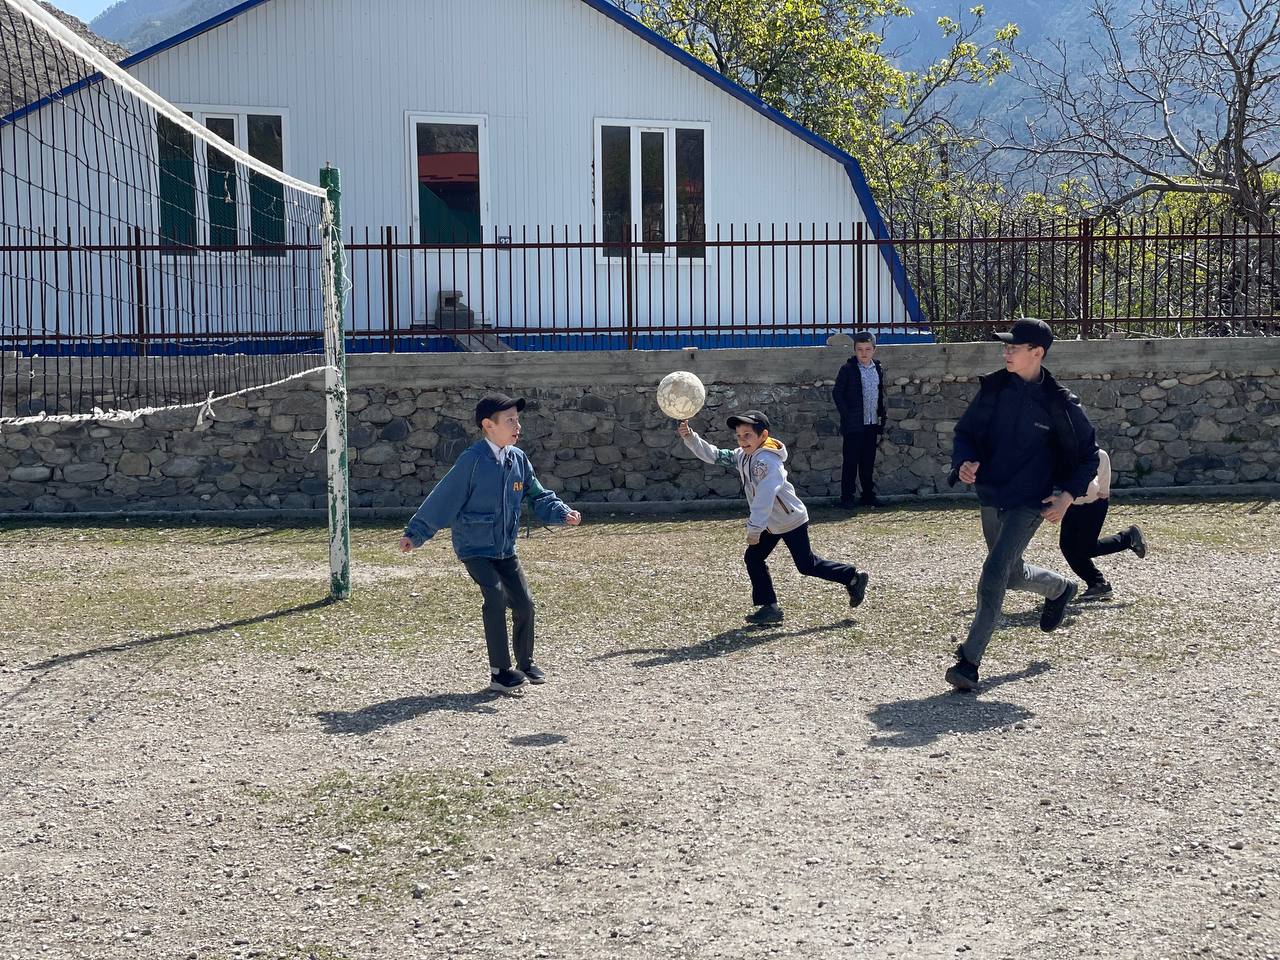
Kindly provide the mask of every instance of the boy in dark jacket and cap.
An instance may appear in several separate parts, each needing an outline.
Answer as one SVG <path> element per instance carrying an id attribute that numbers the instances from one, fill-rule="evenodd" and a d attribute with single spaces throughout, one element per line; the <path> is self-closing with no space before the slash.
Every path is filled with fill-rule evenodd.
<path id="1" fill-rule="evenodd" d="M 978 669 L 1008 588 L 1026 590 L 1045 597 L 1039 626 L 1047 632 L 1058 628 L 1078 587 L 1059 574 L 1024 563 L 1023 553 L 1041 522 L 1059 523 L 1074 499 L 1085 494 L 1098 469 L 1099 459 L 1095 431 L 1076 397 L 1060 385 L 1041 364 L 1054 339 L 1050 326 L 1042 320 L 1018 320 L 1010 331 L 995 335 L 1004 342 L 1005 369 L 982 378 L 979 392 L 955 427 L 952 479 L 975 485 L 981 508 L 981 522 L 988 550 L 979 581 L 977 611 L 965 642 L 956 651 L 957 663 L 946 671 L 946 680 L 958 689 L 969 690 L 978 686 Z"/>
<path id="2" fill-rule="evenodd" d="M 409 552 L 432 538 L 440 529 L 451 527 L 453 549 L 483 594 L 482 613 L 490 666 L 490 690 L 506 694 L 518 694 L 527 683 L 545 683 L 546 675 L 534 662 L 534 604 L 515 550 L 523 502 L 527 500 L 536 516 L 545 523 L 579 524 L 582 516 L 540 485 L 524 452 L 515 446 L 521 434 L 519 415 L 526 401 L 501 394 L 488 394 L 475 407 L 475 419 L 484 436 L 462 452 L 452 468 L 433 489 L 405 528 L 399 550 Z M 516 666 L 514 670 L 508 642 L 506 608 L 512 609 Z"/>

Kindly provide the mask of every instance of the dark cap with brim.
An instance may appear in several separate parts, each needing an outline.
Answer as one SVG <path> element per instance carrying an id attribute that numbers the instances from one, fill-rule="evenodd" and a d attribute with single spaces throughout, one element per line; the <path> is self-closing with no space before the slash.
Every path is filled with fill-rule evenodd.
<path id="1" fill-rule="evenodd" d="M 768 418 L 763 412 L 756 410 L 749 410 L 734 414 L 727 418 L 727 426 L 732 430 L 741 425 L 749 425 L 758 432 L 762 430 L 768 430 L 770 426 Z"/>
<path id="2" fill-rule="evenodd" d="M 515 407 L 518 413 L 524 409 L 526 402 L 524 398 L 515 398 L 499 393 L 485 395 L 475 406 L 475 423 L 480 426 L 484 419 L 492 419 L 498 412 Z"/>
<path id="3" fill-rule="evenodd" d="M 1048 323 L 1039 319 L 1020 319 L 1014 323 L 1009 331 L 995 333 L 994 338 L 1008 344 L 1016 344 L 1042 347 L 1047 353 L 1054 339 L 1052 329 Z"/>

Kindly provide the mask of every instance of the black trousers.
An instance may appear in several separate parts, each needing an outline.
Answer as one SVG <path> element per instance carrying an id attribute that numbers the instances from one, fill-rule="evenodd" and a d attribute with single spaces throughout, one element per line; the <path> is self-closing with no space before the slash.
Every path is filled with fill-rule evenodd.
<path id="1" fill-rule="evenodd" d="M 744 558 L 752 585 L 752 602 L 756 605 L 773 604 L 778 602 L 766 560 L 780 540 L 785 543 L 801 575 L 816 577 L 848 586 L 858 573 L 854 566 L 826 560 L 813 553 L 809 539 L 809 525 L 807 523 L 787 533 L 779 535 L 766 531 L 762 533 L 759 543 L 748 546 Z"/>
<path id="2" fill-rule="evenodd" d="M 532 662 L 534 646 L 534 605 L 526 578 L 516 557 L 502 559 L 476 558 L 463 561 L 467 571 L 480 588 L 483 597 L 482 616 L 490 667 L 496 671 L 512 667 L 511 652 L 508 648 L 506 608 L 511 607 L 514 636 L 513 643 L 517 666 L 525 666 Z"/>
<path id="3" fill-rule="evenodd" d="M 841 500 L 847 502 L 855 499 L 855 481 L 860 481 L 863 501 L 869 500 L 875 495 L 873 473 L 879 438 L 879 429 L 873 425 L 855 433 L 844 433 L 843 438 L 843 459 L 841 475 Z"/>
<path id="4" fill-rule="evenodd" d="M 1100 499 L 1090 503 L 1074 505 L 1068 509 L 1061 522 L 1059 542 L 1062 554 L 1073 571 L 1090 587 L 1107 581 L 1093 562 L 1093 558 L 1113 554 L 1130 548 L 1130 538 L 1127 531 L 1100 539 L 1099 535 L 1104 525 L 1108 509 L 1108 499 Z"/>

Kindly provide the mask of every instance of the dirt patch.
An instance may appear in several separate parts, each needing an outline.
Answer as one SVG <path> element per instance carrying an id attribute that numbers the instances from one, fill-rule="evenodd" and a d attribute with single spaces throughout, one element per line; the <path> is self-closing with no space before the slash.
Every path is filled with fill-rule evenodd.
<path id="1" fill-rule="evenodd" d="M 853 611 L 835 586 L 799 578 L 781 551 L 772 562 L 788 618 L 779 627 L 748 629 L 740 518 L 591 522 L 576 531 L 537 531 L 519 544 L 539 608 L 539 657 L 553 679 L 516 700 L 486 695 L 478 596 L 444 541 L 402 558 L 394 527 L 360 528 L 353 537 L 358 585 L 349 603 L 326 604 L 326 537 L 319 529 L 2 527 L 0 539 L 0 957 L 136 958 L 609 957 L 1280 957 L 1280 757 L 1280 507 L 1273 503 L 1116 504 L 1111 526 L 1142 523 L 1153 552 L 1101 559 L 1117 589 L 1114 601 L 1075 607 L 1057 634 L 1040 634 L 1034 597 L 1011 596 L 976 697 L 950 694 L 940 680 L 951 638 L 966 628 L 979 564 L 977 515 L 966 507 L 816 516 L 814 547 L 872 572 L 867 604 Z M 1045 530 L 1029 556 L 1065 571 Z"/>

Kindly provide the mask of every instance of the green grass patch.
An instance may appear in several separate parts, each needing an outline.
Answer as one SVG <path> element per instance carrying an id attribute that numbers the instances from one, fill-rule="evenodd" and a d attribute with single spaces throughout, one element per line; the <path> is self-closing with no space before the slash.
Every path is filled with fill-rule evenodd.
<path id="1" fill-rule="evenodd" d="M 421 893 L 443 883 L 442 872 L 479 858 L 486 842 L 509 829 L 512 824 L 546 816 L 559 816 L 572 805 L 575 817 L 582 816 L 577 807 L 588 802 L 588 794 L 568 781 L 543 782 L 527 771 L 500 769 L 471 773 L 455 770 L 431 769 L 369 774 L 333 771 L 297 797 L 274 797 L 287 823 L 324 848 L 329 868 L 364 904 L 377 904 L 419 888 Z"/>

